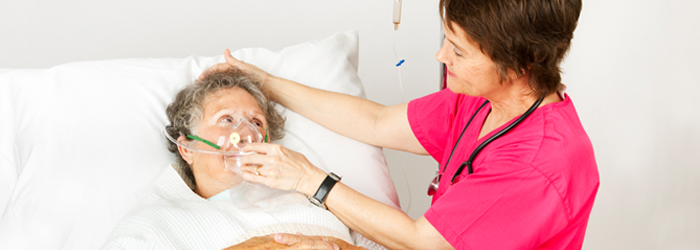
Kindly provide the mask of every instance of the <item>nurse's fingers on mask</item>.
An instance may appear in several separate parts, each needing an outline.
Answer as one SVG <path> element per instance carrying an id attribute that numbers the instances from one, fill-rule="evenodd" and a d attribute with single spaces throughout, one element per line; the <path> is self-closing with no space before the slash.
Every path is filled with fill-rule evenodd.
<path id="1" fill-rule="evenodd" d="M 242 171 L 241 175 L 243 179 L 250 182 L 259 183 L 272 188 L 283 190 L 292 190 L 294 186 L 294 181 L 290 181 L 289 179 L 282 178 L 278 175 L 269 173 L 275 173 L 274 168 L 271 172 L 264 169 L 260 169 L 260 175 L 255 174 L 254 172 L 246 171 Z"/>
<path id="2" fill-rule="evenodd" d="M 285 148 L 281 145 L 280 144 L 268 143 L 247 143 L 241 150 L 245 152 L 257 152 L 255 153 L 270 155 L 275 154 L 282 155 L 284 151 L 285 153 Z"/>
<path id="3" fill-rule="evenodd" d="M 267 177 L 261 174 L 262 175 L 258 175 L 253 172 L 246 171 L 242 171 L 241 173 L 241 177 L 245 180 L 250 182 L 259 183 L 266 185 L 267 185 Z"/>
<path id="4" fill-rule="evenodd" d="M 258 171 L 258 166 L 260 165 L 242 165 L 238 168 L 241 170 L 241 173 L 246 173 L 255 174 L 256 171 Z"/>
<path id="5" fill-rule="evenodd" d="M 241 169 L 249 169 L 249 167 L 253 167 L 262 165 L 265 166 L 277 166 L 281 164 L 280 156 L 274 155 L 252 154 L 253 155 L 248 155 L 240 157 Z"/>

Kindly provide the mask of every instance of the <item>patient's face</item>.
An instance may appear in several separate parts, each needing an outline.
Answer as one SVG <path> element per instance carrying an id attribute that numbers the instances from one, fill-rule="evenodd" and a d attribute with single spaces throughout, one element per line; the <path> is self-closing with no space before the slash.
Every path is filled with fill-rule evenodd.
<path id="1" fill-rule="evenodd" d="M 218 91 L 209 96 L 205 99 L 203 104 L 204 110 L 201 122 L 197 129 L 196 133 L 199 137 L 206 138 L 218 138 L 221 134 L 222 128 L 230 126 L 236 116 L 243 114 L 249 117 L 254 126 L 257 126 L 261 133 L 265 133 L 267 123 L 264 113 L 257 103 L 254 97 L 244 90 L 240 88 L 233 88 Z M 197 184 L 196 191 L 200 196 L 207 198 L 240 183 L 241 178 L 237 178 L 235 173 L 225 169 L 222 155 L 210 154 L 195 152 L 193 156 L 192 169 Z M 207 150 L 213 149 L 204 143 L 197 143 L 198 147 Z"/>

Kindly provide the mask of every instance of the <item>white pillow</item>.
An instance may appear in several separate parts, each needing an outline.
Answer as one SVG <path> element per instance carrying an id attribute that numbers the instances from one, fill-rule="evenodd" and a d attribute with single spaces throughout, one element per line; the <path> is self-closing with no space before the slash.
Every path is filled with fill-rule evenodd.
<path id="1" fill-rule="evenodd" d="M 77 62 L 40 70 L 0 70 L 0 132 L 4 133 L 0 145 L 0 220 L 0 249 L 98 249 L 115 225 L 135 203 L 138 194 L 148 188 L 168 163 L 174 162 L 174 157 L 166 148 L 166 142 L 161 132 L 167 121 L 165 108 L 183 86 L 190 84 L 204 69 L 224 60 L 222 56 L 166 59 L 135 59 Z M 279 109 L 287 118 L 287 136 L 278 142 L 303 153 L 316 165 L 343 175 L 343 182 L 371 197 L 395 207 L 399 204 L 381 149 L 340 136 L 284 108 Z M 358 43 L 356 32 L 342 32 L 323 39 L 292 46 L 277 52 L 259 48 L 238 50 L 232 54 L 238 58 L 254 64 L 270 73 L 319 88 L 364 97 L 363 88 L 357 73 Z"/>

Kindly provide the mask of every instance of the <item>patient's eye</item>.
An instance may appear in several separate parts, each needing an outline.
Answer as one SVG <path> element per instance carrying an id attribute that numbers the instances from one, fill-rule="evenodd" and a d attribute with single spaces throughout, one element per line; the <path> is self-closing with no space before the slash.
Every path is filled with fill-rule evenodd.
<path id="1" fill-rule="evenodd" d="M 219 119 L 219 123 L 231 123 L 233 122 L 233 118 L 229 116 L 224 116 Z"/>
<path id="2" fill-rule="evenodd" d="M 254 118 L 252 120 L 253 124 L 254 124 L 259 127 L 262 127 L 263 125 L 262 121 L 258 120 L 260 119 Z"/>

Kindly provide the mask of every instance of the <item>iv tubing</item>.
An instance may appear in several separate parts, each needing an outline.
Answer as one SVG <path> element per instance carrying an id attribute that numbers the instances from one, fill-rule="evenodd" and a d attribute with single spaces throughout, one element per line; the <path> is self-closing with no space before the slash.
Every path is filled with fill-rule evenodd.
<path id="1" fill-rule="evenodd" d="M 400 93 L 401 103 L 404 103 L 404 93 L 402 80 L 401 73 L 401 66 L 405 61 L 404 59 L 398 60 L 398 56 L 396 50 L 396 43 L 398 32 L 398 24 L 395 24 L 396 26 L 394 38 L 393 48 L 395 59 L 400 62 L 396 64 L 398 71 L 398 76 L 400 88 Z M 400 159 L 402 168 L 402 172 L 407 190 L 408 190 L 408 204 L 405 212 L 407 213 L 410 211 L 412 200 L 411 190 L 407 179 L 404 161 L 404 152 L 399 150 Z"/>

